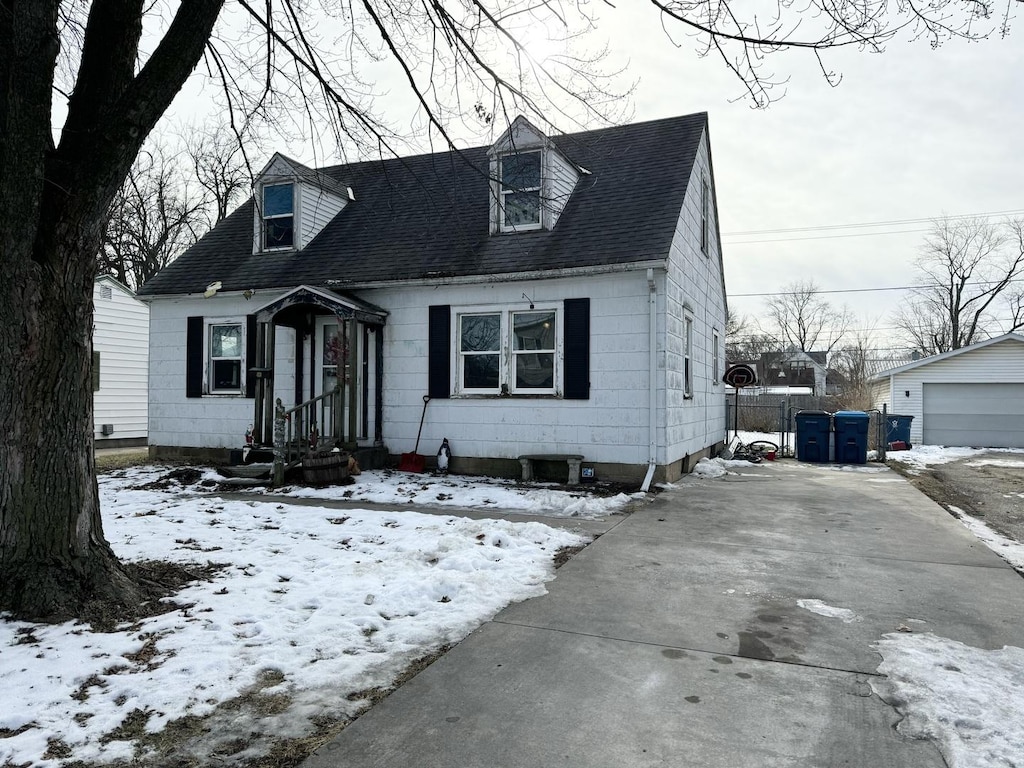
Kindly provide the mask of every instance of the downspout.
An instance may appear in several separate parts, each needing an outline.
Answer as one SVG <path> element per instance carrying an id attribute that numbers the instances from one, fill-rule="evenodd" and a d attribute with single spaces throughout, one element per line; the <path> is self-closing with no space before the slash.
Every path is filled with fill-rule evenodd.
<path id="1" fill-rule="evenodd" d="M 645 493 L 649 491 L 656 467 L 657 412 L 657 291 L 653 268 L 647 268 L 646 273 L 649 292 L 649 466 L 640 490 Z"/>

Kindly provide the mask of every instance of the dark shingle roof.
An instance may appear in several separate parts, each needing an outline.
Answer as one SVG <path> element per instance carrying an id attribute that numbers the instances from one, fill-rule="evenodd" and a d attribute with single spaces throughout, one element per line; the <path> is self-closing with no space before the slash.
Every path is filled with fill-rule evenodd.
<path id="1" fill-rule="evenodd" d="M 355 199 L 301 252 L 252 253 L 253 203 L 249 200 L 141 288 L 140 295 L 195 293 L 219 279 L 224 291 L 309 285 L 357 286 L 368 282 L 602 266 L 667 258 L 695 157 L 707 120 L 705 113 L 560 136 L 551 139 L 565 156 L 591 173 L 582 176 L 553 230 L 490 235 L 487 147 L 322 168 L 319 172 L 354 190 Z"/>

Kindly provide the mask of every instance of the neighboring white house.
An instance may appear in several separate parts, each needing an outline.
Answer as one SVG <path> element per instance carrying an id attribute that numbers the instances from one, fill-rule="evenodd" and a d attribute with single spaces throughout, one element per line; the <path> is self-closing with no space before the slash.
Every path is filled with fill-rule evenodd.
<path id="1" fill-rule="evenodd" d="M 414 451 L 422 417 L 419 453 L 434 456 L 442 438 L 449 438 L 455 471 L 516 476 L 521 454 L 577 454 L 603 479 L 675 479 L 720 446 L 725 437 L 724 354 L 726 303 L 707 114 L 700 114 L 549 138 L 521 117 L 490 147 L 311 169 L 276 154 L 256 180 L 254 197 L 139 290 L 151 309 L 150 443 L 152 454 L 202 453 L 219 456 L 241 445 L 251 425 L 258 445 L 271 444 L 274 400 L 288 407 L 342 387 L 338 401 L 323 401 L 337 441 L 358 450 L 367 461 Z"/>
<path id="2" fill-rule="evenodd" d="M 149 307 L 137 299 L 131 290 L 110 276 L 101 276 L 95 281 L 93 294 L 94 312 L 93 355 L 94 435 L 96 447 L 116 447 L 128 445 L 145 445 L 148 431 L 148 366 L 149 344 Z"/>
<path id="3" fill-rule="evenodd" d="M 1024 447 L 1024 335 L 1008 333 L 966 347 L 914 361 L 876 374 L 871 378 L 873 407 L 881 409 L 884 404 L 889 413 L 914 416 L 911 426 L 911 442 L 932 445 L 987 447 Z"/>

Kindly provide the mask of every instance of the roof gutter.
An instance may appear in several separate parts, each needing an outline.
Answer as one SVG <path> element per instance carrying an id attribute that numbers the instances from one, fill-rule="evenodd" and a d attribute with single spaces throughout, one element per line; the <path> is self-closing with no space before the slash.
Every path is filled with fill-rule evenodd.
<path id="1" fill-rule="evenodd" d="M 545 279 L 560 279 L 611 274 L 618 274 L 666 268 L 666 259 L 650 259 L 624 264 L 615 264 L 557 269 L 460 276 L 442 275 L 403 280 L 381 280 L 360 282 L 340 280 L 326 280 L 319 284 L 310 283 L 311 286 L 335 290 L 346 290 L 351 291 L 384 288 L 429 287 L 456 285 L 470 285 L 499 282 L 518 282 Z M 139 300 L 177 299 L 201 296 L 202 291 L 197 290 L 192 292 L 138 295 Z M 285 292 L 299 286 L 264 286 L 255 288 L 260 291 L 279 290 Z M 242 295 L 240 290 L 221 290 L 217 295 Z"/>
<path id="2" fill-rule="evenodd" d="M 645 493 L 649 491 L 656 467 L 657 427 L 657 316 L 656 308 L 657 304 L 657 289 L 653 268 L 647 268 L 646 275 L 649 293 L 649 438 L 649 465 L 640 490 Z"/>

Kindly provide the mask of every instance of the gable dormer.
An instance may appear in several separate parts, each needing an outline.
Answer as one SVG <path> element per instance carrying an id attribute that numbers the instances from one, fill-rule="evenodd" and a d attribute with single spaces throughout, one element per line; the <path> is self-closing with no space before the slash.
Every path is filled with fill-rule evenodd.
<path id="1" fill-rule="evenodd" d="M 489 149 L 490 167 L 490 233 L 497 234 L 553 229 L 580 177 L 585 171 L 570 161 L 545 134 L 520 115 Z"/>
<path id="2" fill-rule="evenodd" d="M 309 168 L 276 152 L 256 179 L 254 186 L 254 222 L 253 253 L 301 250 L 354 198 L 352 191 L 324 174 Z"/>

